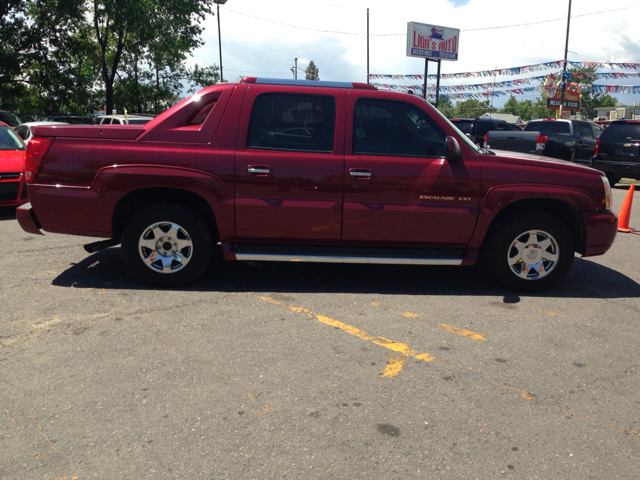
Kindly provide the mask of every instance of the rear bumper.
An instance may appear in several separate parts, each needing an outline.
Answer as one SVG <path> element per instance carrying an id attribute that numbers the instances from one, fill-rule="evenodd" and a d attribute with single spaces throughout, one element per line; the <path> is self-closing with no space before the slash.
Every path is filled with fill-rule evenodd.
<path id="1" fill-rule="evenodd" d="M 26 203 L 16 209 L 16 217 L 21 227 L 25 232 L 34 234 L 43 235 L 43 234 L 40 230 L 41 227 L 33 210 L 30 203 Z"/>
<path id="2" fill-rule="evenodd" d="M 617 234 L 618 220 L 617 215 L 609 210 L 604 211 L 583 212 L 582 216 L 586 229 L 586 239 L 583 257 L 602 255 L 611 247 Z"/>
<path id="3" fill-rule="evenodd" d="M 609 161 L 605 161 L 595 158 L 592 161 L 593 168 L 605 172 L 610 172 L 614 174 L 619 175 L 624 178 L 640 178 L 640 163 L 620 160 Z"/>

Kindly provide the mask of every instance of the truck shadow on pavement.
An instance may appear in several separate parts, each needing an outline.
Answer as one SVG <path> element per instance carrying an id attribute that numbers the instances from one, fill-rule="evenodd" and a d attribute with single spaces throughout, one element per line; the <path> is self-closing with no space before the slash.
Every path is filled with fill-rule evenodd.
<path id="1" fill-rule="evenodd" d="M 518 303 L 520 296 L 535 296 L 569 298 L 640 298 L 640 284 L 617 271 L 588 260 L 576 258 L 572 270 L 562 283 L 550 291 L 539 294 L 516 294 L 507 292 L 491 283 L 478 267 L 454 267 L 303 263 L 281 262 L 233 262 L 215 261 L 199 281 L 189 286 L 175 289 L 156 288 L 146 285 L 129 273 L 122 259 L 119 246 L 98 252 L 73 265 L 54 279 L 52 285 L 62 287 L 133 290 L 172 290 L 206 292 L 352 293 L 401 295 L 504 296 L 506 303 Z"/>

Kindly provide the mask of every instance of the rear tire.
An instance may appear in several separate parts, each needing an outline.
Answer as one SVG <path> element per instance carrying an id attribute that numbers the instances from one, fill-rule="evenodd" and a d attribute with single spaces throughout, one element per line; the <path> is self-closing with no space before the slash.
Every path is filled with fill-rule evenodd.
<path id="1" fill-rule="evenodd" d="M 121 249 L 125 262 L 130 270 L 143 281 L 154 286 L 173 287 L 184 286 L 197 280 L 204 272 L 211 261 L 213 249 L 213 240 L 210 228 L 202 218 L 185 207 L 173 204 L 161 204 L 145 208 L 135 213 L 127 223 L 123 232 Z"/>
<path id="2" fill-rule="evenodd" d="M 572 266 L 575 251 L 573 238 L 567 227 L 557 218 L 547 214 L 532 212 L 521 212 L 507 217 L 494 226 L 484 242 L 483 255 L 483 263 L 485 268 L 496 283 L 507 290 L 528 293 L 546 291 L 562 281 Z"/>

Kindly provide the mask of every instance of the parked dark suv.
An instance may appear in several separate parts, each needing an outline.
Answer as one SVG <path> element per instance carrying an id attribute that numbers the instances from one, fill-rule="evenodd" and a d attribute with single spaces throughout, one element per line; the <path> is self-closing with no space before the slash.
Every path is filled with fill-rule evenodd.
<path id="1" fill-rule="evenodd" d="M 594 154 L 592 158 L 592 167 L 604 172 L 612 186 L 618 182 L 624 177 L 640 180 L 640 120 L 617 120 L 611 122 L 608 127 L 604 130 L 596 143 Z"/>
<path id="2" fill-rule="evenodd" d="M 521 127 L 515 124 L 510 123 L 503 120 L 492 118 L 476 117 L 478 118 L 453 118 L 449 120 L 463 133 L 475 143 L 480 146 L 483 142 L 486 133 L 490 131 L 522 131 Z"/>
<path id="3" fill-rule="evenodd" d="M 9 111 L 4 110 L 0 110 L 0 121 L 5 123 L 11 127 L 14 128 L 22 123 L 18 117 L 13 113 Z"/>

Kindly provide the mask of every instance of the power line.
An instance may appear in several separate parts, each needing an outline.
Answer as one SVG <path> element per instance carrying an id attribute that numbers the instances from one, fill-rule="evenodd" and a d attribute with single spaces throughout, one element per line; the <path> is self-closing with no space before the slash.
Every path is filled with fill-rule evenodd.
<path id="1" fill-rule="evenodd" d="M 329 33 L 345 35 L 360 36 L 366 35 L 366 33 L 361 33 L 347 32 L 331 30 L 317 29 L 284 23 L 262 18 L 231 10 L 227 8 L 226 11 L 250 18 L 292 28 L 323 33 Z M 462 32 L 493 30 L 520 27 L 566 20 L 566 16 L 565 18 L 550 19 L 537 22 L 491 27 L 468 29 L 461 29 Z M 640 7 L 640 5 L 625 7 L 621 8 L 601 11 L 579 15 L 573 15 L 572 18 L 576 18 L 597 15 L 631 9 Z M 391 36 L 406 36 L 406 31 L 405 33 L 391 34 L 370 34 L 370 36 L 380 37 Z"/>

